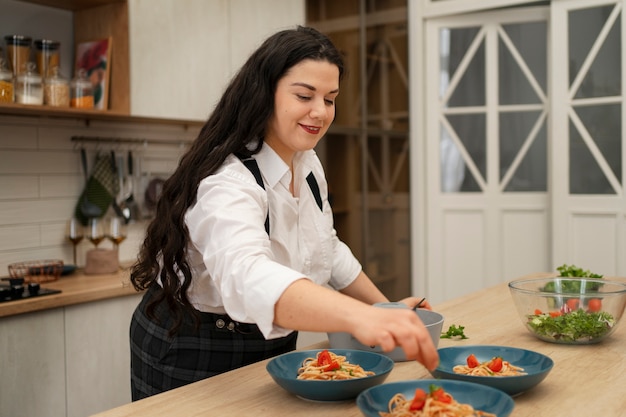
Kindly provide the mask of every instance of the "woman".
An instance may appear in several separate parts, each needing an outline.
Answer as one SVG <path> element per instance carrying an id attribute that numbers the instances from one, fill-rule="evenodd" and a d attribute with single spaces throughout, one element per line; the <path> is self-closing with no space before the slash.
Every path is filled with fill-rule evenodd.
<path id="1" fill-rule="evenodd" d="M 433 370 L 439 357 L 424 326 L 411 309 L 379 309 L 371 304 L 388 301 L 361 269 L 361 265 L 335 234 L 323 168 L 313 149 L 327 131 L 335 116 L 335 103 L 344 69 L 341 56 L 329 39 L 312 28 L 299 27 L 272 35 L 254 52 L 228 86 L 218 104 L 172 176 L 165 182 L 157 207 L 156 218 L 150 225 L 137 262 L 132 268 L 131 281 L 137 290 L 147 290 L 131 321 L 132 396 L 135 400 L 295 349 L 297 330 L 321 332 L 349 332 L 365 345 L 379 345 L 387 352 L 400 345 L 408 356 Z M 402 300 L 412 308 L 418 300 L 413 297 Z"/>

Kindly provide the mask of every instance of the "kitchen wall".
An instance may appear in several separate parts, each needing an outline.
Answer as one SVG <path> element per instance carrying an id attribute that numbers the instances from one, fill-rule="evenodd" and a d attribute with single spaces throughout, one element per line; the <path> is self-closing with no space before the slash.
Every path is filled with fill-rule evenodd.
<path id="1" fill-rule="evenodd" d="M 105 137 L 139 139 L 135 145 L 117 145 L 104 142 L 84 144 L 91 167 L 97 152 L 108 152 L 112 149 L 124 155 L 131 149 L 139 172 L 135 181 L 140 191 L 134 195 L 142 205 L 144 188 L 150 179 L 156 177 L 166 178 L 174 169 L 185 146 L 182 142 L 192 140 L 196 135 L 198 129 L 187 129 L 183 126 L 146 123 L 117 123 L 92 121 L 88 124 L 79 120 L 0 115 L 0 276 L 7 276 L 7 265 L 12 262 L 41 259 L 61 259 L 67 263 L 72 263 L 72 247 L 65 237 L 65 223 L 71 216 L 85 183 L 80 162 L 79 144 L 71 140 L 72 136 Z M 142 241 L 146 223 L 145 219 L 129 224 L 129 236 L 120 246 L 120 260 L 125 261 L 133 260 Z M 78 245 L 78 264 L 83 266 L 86 252 L 94 247 L 86 239 Z M 181 142 L 173 145 L 159 144 L 162 140 Z M 100 247 L 111 248 L 111 242 L 101 242 Z"/>

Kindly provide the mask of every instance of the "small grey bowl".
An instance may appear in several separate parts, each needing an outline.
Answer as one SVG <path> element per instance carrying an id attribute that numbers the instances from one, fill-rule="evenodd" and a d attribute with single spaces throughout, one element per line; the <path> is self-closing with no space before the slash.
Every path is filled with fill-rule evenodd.
<path id="1" fill-rule="evenodd" d="M 390 352 L 384 352 L 380 346 L 371 347 L 362 344 L 350 334 L 345 332 L 338 332 L 336 333 L 328 333 L 328 339 L 331 348 L 338 349 L 354 349 L 375 352 L 385 355 L 397 362 L 407 361 L 404 351 L 399 346 Z M 422 309 L 416 309 L 416 313 L 428 330 L 434 345 L 437 349 L 443 325 L 444 318 L 441 314 L 430 310 Z M 408 308 L 405 304 L 393 302 L 388 303 L 378 303 L 374 306 L 385 308 Z"/>

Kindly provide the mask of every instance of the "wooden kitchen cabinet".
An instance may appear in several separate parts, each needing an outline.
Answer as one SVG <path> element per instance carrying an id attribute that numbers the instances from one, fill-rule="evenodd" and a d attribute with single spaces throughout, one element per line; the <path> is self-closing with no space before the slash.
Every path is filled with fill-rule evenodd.
<path id="1" fill-rule="evenodd" d="M 83 417 L 130 402 L 130 368 L 129 327 L 131 315 L 142 295 L 138 294 L 0 318 L 0 416 L 61 417 Z"/>
<path id="2" fill-rule="evenodd" d="M 8 416 L 57 417 L 66 415 L 65 352 L 64 327 L 64 308 L 58 308 L 46 311 L 1 318 L 0 323 L 0 416 Z"/>
<path id="3" fill-rule="evenodd" d="M 304 23 L 304 0 L 220 0 L 184 2 L 174 0 L 155 2 L 128 0 L 129 21 L 130 71 L 131 115 L 206 120 L 230 80 L 252 51 L 269 35 L 280 29 Z"/>
<path id="4" fill-rule="evenodd" d="M 67 417 L 83 417 L 127 403 L 131 401 L 130 381 L 130 364 L 129 327 L 132 314 L 142 295 L 140 294 L 65 307 L 65 342 L 67 390 Z"/>

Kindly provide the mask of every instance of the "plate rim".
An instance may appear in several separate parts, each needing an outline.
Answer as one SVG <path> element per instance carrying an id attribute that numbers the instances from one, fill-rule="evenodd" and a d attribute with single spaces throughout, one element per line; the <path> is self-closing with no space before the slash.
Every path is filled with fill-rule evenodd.
<path id="1" fill-rule="evenodd" d="M 486 385 L 474 382 L 462 380 L 442 379 L 423 379 L 413 379 L 394 381 L 385 383 L 368 388 L 360 393 L 356 398 L 355 402 L 359 410 L 366 416 L 370 416 L 370 414 L 365 414 L 371 410 L 365 410 L 361 407 L 365 402 L 365 397 L 370 392 L 377 390 L 384 389 L 381 387 L 388 387 L 398 385 L 402 385 L 400 386 L 415 384 L 421 385 L 423 384 L 428 386 L 432 384 L 442 386 L 442 384 L 461 385 L 469 385 L 475 388 L 498 394 L 505 399 L 507 409 L 505 410 L 506 414 L 499 414 L 498 417 L 505 417 L 510 415 L 513 411 L 515 407 L 515 402 L 511 395 L 499 389 Z M 376 417 L 380 415 L 377 413 L 383 410 L 376 410 Z M 489 410 L 481 410 L 485 412 Z"/>
<path id="2" fill-rule="evenodd" d="M 442 347 L 437 349 L 438 353 L 443 350 L 457 350 L 471 348 L 497 348 L 528 353 L 539 356 L 544 360 L 548 360 L 549 366 L 541 371 L 530 375 L 506 376 L 497 377 L 499 379 L 514 379 L 526 376 L 531 376 L 549 372 L 554 366 L 554 360 L 550 357 L 540 352 L 524 348 L 520 348 L 512 346 L 500 345 L 484 345 L 477 344 L 473 345 L 453 346 Z M 434 371 L 440 370 L 447 373 L 451 373 L 452 370 L 449 371 L 444 369 L 440 369 L 441 361 Z M 475 376 L 467 375 L 467 377 L 493 379 L 493 377 Z"/>
<path id="3" fill-rule="evenodd" d="M 290 351 L 270 358 L 266 365 L 266 371 L 269 371 L 270 364 L 276 364 L 280 358 L 301 354 L 308 352 L 315 354 L 324 350 L 327 350 L 334 353 L 343 352 L 356 353 L 354 354 L 376 357 L 380 358 L 383 362 L 387 364 L 390 369 L 385 372 L 391 372 L 395 366 L 395 362 L 387 356 L 377 352 L 346 348 L 319 348 L 317 349 L 307 349 Z M 320 382 L 338 382 L 353 381 L 351 380 L 337 380 L 333 381 L 317 381 Z M 309 380 L 309 382 L 314 382 L 314 380 Z"/>
<path id="4" fill-rule="evenodd" d="M 433 377 L 441 379 L 464 381 L 483 385 L 498 389 L 514 397 L 522 394 L 534 388 L 538 385 L 549 375 L 555 364 L 553 359 L 542 353 L 528 349 L 511 346 L 501 345 L 465 345 L 461 346 L 450 346 L 438 349 L 439 350 L 448 349 L 453 355 L 457 353 L 453 351 L 464 351 L 468 352 L 472 350 L 485 349 L 499 349 L 518 352 L 525 355 L 531 355 L 537 358 L 543 364 L 548 365 L 525 375 L 492 377 L 493 376 L 484 376 L 466 375 L 454 373 L 452 367 L 446 368 L 442 368 L 440 363 L 437 368 L 430 372 Z"/>
<path id="5" fill-rule="evenodd" d="M 270 359 L 266 365 L 266 371 L 278 386 L 288 393 L 296 396 L 304 400 L 328 403 L 354 400 L 358 394 L 364 390 L 372 387 L 371 385 L 361 389 L 357 388 L 344 388 L 342 389 L 349 391 L 346 395 L 329 395 L 328 399 L 317 396 L 302 395 L 302 387 L 306 386 L 313 387 L 324 387 L 323 392 L 333 391 L 334 392 L 341 390 L 341 386 L 357 385 L 371 383 L 375 381 L 373 386 L 382 384 L 388 377 L 395 366 L 395 362 L 386 356 L 376 352 L 371 352 L 354 349 L 330 348 L 320 348 L 318 349 L 311 349 L 297 350 L 281 354 Z M 355 352 L 356 355 L 368 356 L 379 360 L 381 365 L 384 369 L 373 375 L 363 378 L 343 380 L 299 380 L 295 377 L 290 377 L 277 374 L 270 371 L 274 366 L 278 366 L 279 358 L 298 355 L 304 358 L 326 349 L 338 354 Z M 297 386 L 288 390 L 281 382 L 285 384 L 293 383 Z"/>

